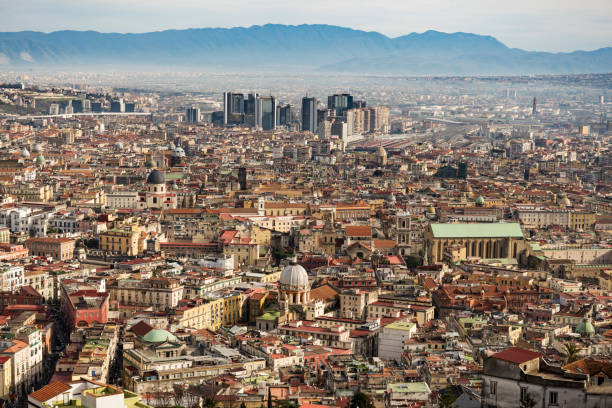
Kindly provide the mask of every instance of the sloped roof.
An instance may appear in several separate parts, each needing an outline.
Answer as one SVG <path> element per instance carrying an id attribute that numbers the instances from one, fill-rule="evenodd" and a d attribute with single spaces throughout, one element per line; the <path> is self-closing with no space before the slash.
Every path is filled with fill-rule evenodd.
<path id="1" fill-rule="evenodd" d="M 152 330 L 154 328 L 144 321 L 140 321 L 133 326 L 132 326 L 130 330 L 134 333 L 139 336 L 144 336 Z"/>
<path id="2" fill-rule="evenodd" d="M 564 366 L 563 368 L 568 371 L 575 373 L 594 375 L 604 373 L 608 378 L 612 378 L 612 361 L 598 360 L 586 358 L 574 362 Z"/>
<path id="3" fill-rule="evenodd" d="M 515 347 L 512 347 L 500 352 L 493 354 L 492 357 L 501 360 L 517 364 L 521 364 L 534 359 L 541 357 L 542 354 L 528 350 Z"/>
<path id="4" fill-rule="evenodd" d="M 333 287 L 328 284 L 326 284 L 311 290 L 310 295 L 310 299 L 318 299 L 324 301 L 329 301 L 333 299 L 337 296 L 339 292 L 334 289 Z"/>
<path id="5" fill-rule="evenodd" d="M 41 402 L 45 402 L 56 396 L 66 392 L 72 388 L 70 386 L 61 382 L 55 382 L 45 386 L 38 390 L 29 394 L 29 396 Z"/>

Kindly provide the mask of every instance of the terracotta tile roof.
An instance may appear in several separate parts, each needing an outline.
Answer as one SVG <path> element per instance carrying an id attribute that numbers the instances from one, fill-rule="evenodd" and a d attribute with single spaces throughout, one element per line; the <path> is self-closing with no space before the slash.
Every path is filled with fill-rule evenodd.
<path id="1" fill-rule="evenodd" d="M 374 248 L 379 249 L 385 248 L 386 249 L 393 248 L 397 247 L 395 241 L 391 240 L 375 240 L 377 239 L 373 240 L 374 246 Z"/>
<path id="2" fill-rule="evenodd" d="M 494 354 L 493 353 L 492 358 L 494 358 L 513 363 L 517 364 L 521 364 L 534 359 L 541 357 L 542 354 L 528 350 L 515 347 L 513 347 Z"/>
<path id="3" fill-rule="evenodd" d="M 29 393 L 29 397 L 41 402 L 45 402 L 56 396 L 66 392 L 72 388 L 70 386 L 61 382 L 55 382 L 50 384 L 49 384 L 38 390 L 30 394 Z"/>
<path id="4" fill-rule="evenodd" d="M 140 321 L 131 328 L 130 330 L 139 336 L 144 336 L 152 330 L 153 330 L 153 327 L 143 321 Z"/>
<path id="5" fill-rule="evenodd" d="M 596 360 L 587 358 L 579 360 L 564 366 L 563 368 L 568 371 L 575 373 L 594 375 L 597 375 L 601 373 L 605 374 L 608 378 L 612 378 L 612 361 Z"/>
<path id="6" fill-rule="evenodd" d="M 350 225 L 352 226 L 346 226 L 345 231 L 346 231 L 346 235 L 350 237 L 371 237 L 372 233 L 371 228 L 370 226 L 360 226 L 354 225 L 356 226 Z"/>
<path id="7" fill-rule="evenodd" d="M 318 299 L 324 301 L 328 301 L 333 299 L 340 293 L 330 286 L 331 285 L 326 284 L 319 287 L 310 291 L 310 298 L 314 300 L 314 299 Z"/>

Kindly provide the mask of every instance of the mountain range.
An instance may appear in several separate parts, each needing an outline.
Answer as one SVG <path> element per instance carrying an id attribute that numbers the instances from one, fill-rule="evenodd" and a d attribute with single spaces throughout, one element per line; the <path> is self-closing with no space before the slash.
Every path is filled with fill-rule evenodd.
<path id="1" fill-rule="evenodd" d="M 502 75 L 604 73 L 612 72 L 612 46 L 596 50 L 563 53 L 534 52 L 508 47 L 493 37 L 466 33 L 446 33 L 430 31 L 391 38 L 382 34 L 329 25 L 284 25 L 268 24 L 261 26 L 226 28 L 206 28 L 162 31 L 138 34 L 103 33 L 93 31 L 60 31 L 49 33 L 29 31 L 0 33 L 0 70 L 25 68 L 86 70 L 95 69 L 130 70 L 137 69 L 188 69 L 231 72 L 275 71 L 280 72 L 323 72 L 392 75 Z"/>

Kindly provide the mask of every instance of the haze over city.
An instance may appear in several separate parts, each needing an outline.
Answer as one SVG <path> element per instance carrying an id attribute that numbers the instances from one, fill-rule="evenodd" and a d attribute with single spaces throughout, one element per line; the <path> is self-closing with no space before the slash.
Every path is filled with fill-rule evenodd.
<path id="1" fill-rule="evenodd" d="M 612 6 L 609 1 L 397 1 L 119 1 L 0 1 L 0 376 L 0 408 L 599 408 L 612 406 Z"/>

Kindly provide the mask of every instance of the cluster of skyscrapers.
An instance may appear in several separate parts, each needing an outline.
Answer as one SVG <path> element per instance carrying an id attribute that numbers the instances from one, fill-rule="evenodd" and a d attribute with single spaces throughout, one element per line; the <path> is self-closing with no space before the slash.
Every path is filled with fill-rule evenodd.
<path id="1" fill-rule="evenodd" d="M 353 134 L 359 134 L 375 132 L 387 132 L 389 127 L 389 111 L 386 106 L 368 108 L 365 101 L 355 100 L 351 94 L 346 93 L 336 94 L 328 96 L 327 106 L 321 106 L 316 98 L 307 96 L 302 98 L 301 121 L 295 113 L 292 106 L 288 104 L 283 105 L 279 104 L 274 96 L 263 96 L 257 93 L 247 93 L 225 92 L 223 98 L 223 111 L 212 113 L 212 122 L 220 126 L 246 125 L 261 130 L 273 130 L 279 127 L 289 127 L 295 130 L 299 129 L 319 134 L 324 137 L 337 136 L 342 139 L 349 137 Z M 194 118 L 199 117 L 199 109 L 196 114 L 195 108 L 189 108 L 186 113 L 186 121 L 195 122 Z"/>

